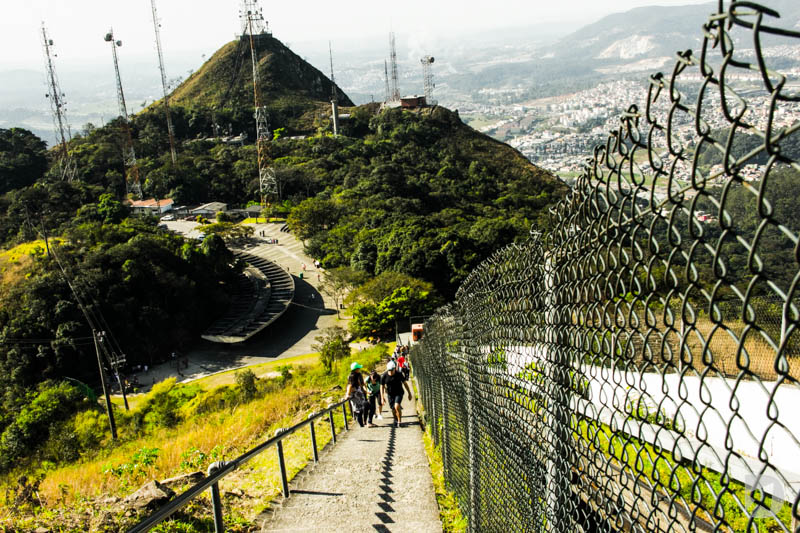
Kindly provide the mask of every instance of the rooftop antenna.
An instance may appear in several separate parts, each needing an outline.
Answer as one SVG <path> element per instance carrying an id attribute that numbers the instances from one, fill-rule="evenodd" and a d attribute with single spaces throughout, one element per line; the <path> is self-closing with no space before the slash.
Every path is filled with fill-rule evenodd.
<path id="1" fill-rule="evenodd" d="M 153 22 L 154 26 L 162 85 L 164 110 L 166 118 L 170 147 L 171 158 L 173 165 L 176 163 L 176 154 L 174 130 L 171 118 L 169 106 L 169 98 L 168 87 L 161 43 L 160 30 L 161 25 L 158 16 L 155 0 L 151 0 L 151 6 Z"/>
<path id="2" fill-rule="evenodd" d="M 395 40 L 395 36 L 394 32 L 390 32 L 390 51 L 391 73 L 391 101 L 399 101 L 401 97 L 398 82 L 398 75 L 397 60 Z"/>
<path id="3" fill-rule="evenodd" d="M 45 96 L 50 102 L 58 145 L 57 155 L 60 169 L 61 179 L 67 181 L 72 181 L 75 175 L 75 169 L 68 151 L 67 142 L 71 140 L 70 128 L 66 116 L 66 107 L 65 96 L 60 87 L 53 60 L 56 55 L 52 49 L 54 42 L 48 36 L 44 23 L 42 23 L 42 36 L 46 62 L 47 82 L 47 92 Z"/>
<path id="4" fill-rule="evenodd" d="M 384 60 L 385 74 L 385 102 L 389 102 L 391 98 L 390 86 L 389 85 L 388 65 L 386 60 Z"/>
<path id="5" fill-rule="evenodd" d="M 113 29 L 110 29 L 103 39 L 111 44 L 114 67 L 115 71 L 119 112 L 123 122 L 122 126 L 123 132 L 123 156 L 126 173 L 126 194 L 134 194 L 141 199 L 142 195 L 138 165 L 134 149 L 129 116 L 127 110 L 118 62 L 117 48 L 122 46 L 122 41 L 114 39 Z"/>
<path id="6" fill-rule="evenodd" d="M 428 105 L 434 105 L 434 102 L 432 98 L 434 85 L 433 80 L 432 64 L 434 63 L 434 57 L 426 55 L 420 59 L 423 68 L 424 88 L 424 94 Z"/>
<path id="7" fill-rule="evenodd" d="M 335 83 L 333 64 L 331 43 L 329 40 L 329 48 L 330 62 L 331 74 L 330 78 L 331 82 L 331 98 L 332 112 L 333 132 L 334 136 L 338 136 L 339 123 L 338 110 L 338 96 Z"/>
<path id="8" fill-rule="evenodd" d="M 267 196 L 277 196 L 277 181 L 273 170 L 268 168 L 266 158 L 267 145 L 270 139 L 267 110 L 262 104 L 260 93 L 260 85 L 256 44 L 256 38 L 268 33 L 267 26 L 257 0 L 243 0 L 240 14 L 242 21 L 243 37 L 249 36 L 251 55 L 254 98 L 254 106 L 256 125 L 256 141 L 259 176 L 259 186 L 261 197 L 261 209 L 267 208 Z"/>

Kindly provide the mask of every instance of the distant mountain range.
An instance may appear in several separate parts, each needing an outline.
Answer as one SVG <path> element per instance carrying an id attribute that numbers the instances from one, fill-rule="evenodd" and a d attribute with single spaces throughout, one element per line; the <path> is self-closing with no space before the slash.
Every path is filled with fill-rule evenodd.
<path id="1" fill-rule="evenodd" d="M 699 53 L 703 37 L 703 26 L 717 9 L 717 1 L 704 4 L 672 7 L 658 6 L 643 7 L 610 15 L 567 36 L 548 49 L 549 60 L 573 60 L 581 64 L 607 66 L 613 64 L 635 65 L 640 62 L 645 69 L 657 59 L 674 59 L 676 51 L 690 49 Z M 796 0 L 762 0 L 762 4 L 780 13 L 779 19 L 764 15 L 763 24 L 789 29 L 800 28 L 800 2 Z M 753 47 L 752 31 L 734 27 L 732 34 L 738 49 Z M 776 44 L 778 40 L 762 33 L 762 45 L 766 47 Z M 780 42 L 785 44 L 786 39 L 782 38 Z M 796 44 L 800 47 L 800 39 Z"/>
<path id="2" fill-rule="evenodd" d="M 442 38 L 436 49 L 422 49 L 414 35 L 398 33 L 401 91 L 405 94 L 421 93 L 423 84 L 419 57 L 424 54 L 434 55 L 435 97 L 445 106 L 456 109 L 463 101 L 491 104 L 522 102 L 535 97 L 563 94 L 591 87 L 604 78 L 624 76 L 642 78 L 649 73 L 671 69 L 677 50 L 700 49 L 703 25 L 717 8 L 717 1 L 704 4 L 672 7 L 652 6 L 609 15 L 596 22 L 577 29 L 575 25 L 543 26 L 471 34 L 458 39 Z M 334 47 L 335 74 L 339 85 L 357 104 L 384 99 L 384 59 L 388 57 L 388 45 L 371 40 L 361 46 Z M 46 136 L 50 124 L 42 76 L 34 71 L 0 72 L 0 127 L 20 125 Z M 93 67 L 93 73 L 62 72 L 62 86 L 70 103 L 69 113 L 75 130 L 88 121 L 111 120 L 117 112 L 111 67 Z M 123 76 L 132 110 L 137 112 L 142 101 L 152 102 L 158 98 L 161 85 L 151 66 L 145 70 L 126 63 Z M 800 0 L 760 0 L 762 4 L 778 12 L 780 19 L 765 15 L 764 24 L 800 30 Z M 328 72 L 328 45 L 327 41 L 292 49 L 322 72 Z M 800 67 L 800 45 L 799 41 L 791 50 L 777 50 L 772 56 L 780 58 L 780 68 Z M 752 31 L 734 29 L 737 50 L 752 48 Z M 309 90 L 323 94 L 328 89 L 312 86 L 318 76 L 314 73 Z M 236 48 L 224 50 L 234 59 L 240 55 Z M 763 45 L 773 46 L 777 40 L 766 36 Z M 174 71 L 187 72 L 185 65 Z"/>

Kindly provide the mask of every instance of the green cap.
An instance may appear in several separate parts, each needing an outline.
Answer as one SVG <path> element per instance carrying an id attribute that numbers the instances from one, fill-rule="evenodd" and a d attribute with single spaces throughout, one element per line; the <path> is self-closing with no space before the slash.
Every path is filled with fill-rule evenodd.
<path id="1" fill-rule="evenodd" d="M 351 371 L 358 369 L 363 368 L 358 362 L 353 362 L 351 365 Z"/>

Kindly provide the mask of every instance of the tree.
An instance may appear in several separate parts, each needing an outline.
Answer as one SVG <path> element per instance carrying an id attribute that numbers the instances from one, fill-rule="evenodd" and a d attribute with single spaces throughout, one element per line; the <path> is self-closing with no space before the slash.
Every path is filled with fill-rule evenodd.
<path id="1" fill-rule="evenodd" d="M 322 335 L 315 337 L 316 342 L 311 348 L 320 352 L 320 360 L 328 373 L 332 372 L 335 362 L 350 355 L 350 348 L 346 338 L 346 331 L 339 326 L 324 329 Z"/>
<path id="2" fill-rule="evenodd" d="M 331 297 L 337 310 L 337 318 L 339 315 L 339 311 L 340 305 L 348 291 L 364 282 L 366 278 L 366 274 L 349 267 L 340 267 L 327 271 L 325 278 L 321 288 L 323 293 Z"/>
<path id="3" fill-rule="evenodd" d="M 26 129 L 18 128 L 4 129 L 0 128 L 0 196 L 11 190 L 31 185 L 42 177 L 47 169 L 46 146 L 45 142 Z"/>
<path id="4" fill-rule="evenodd" d="M 128 214 L 128 208 L 108 193 L 100 195 L 97 211 L 105 223 L 120 223 Z"/>

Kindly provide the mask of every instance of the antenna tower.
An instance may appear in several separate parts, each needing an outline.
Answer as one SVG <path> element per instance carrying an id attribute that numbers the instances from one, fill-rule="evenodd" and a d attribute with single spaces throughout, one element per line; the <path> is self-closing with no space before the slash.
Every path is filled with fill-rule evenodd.
<path id="1" fill-rule="evenodd" d="M 270 34 L 267 23 L 263 16 L 263 12 L 259 5 L 258 0 L 242 0 L 241 4 L 240 15 L 242 26 L 242 36 L 266 34 Z"/>
<path id="2" fill-rule="evenodd" d="M 395 40 L 395 36 L 394 32 L 390 32 L 390 51 L 391 73 L 391 101 L 399 101 L 401 97 L 398 82 L 398 75 L 397 60 Z"/>
<path id="3" fill-rule="evenodd" d="M 331 102 L 338 102 L 338 95 L 336 90 L 334 72 L 332 54 L 332 48 L 330 40 L 329 43 L 330 68 L 331 74 L 330 78 L 331 82 Z"/>
<path id="4" fill-rule="evenodd" d="M 432 98 L 434 85 L 433 80 L 432 64 L 434 63 L 434 57 L 426 55 L 420 59 L 423 68 L 424 88 L 424 94 L 428 105 L 432 105 L 435 103 Z"/>
<path id="5" fill-rule="evenodd" d="M 122 127 L 123 131 L 123 156 L 126 173 L 126 186 L 128 194 L 135 194 L 137 197 L 142 198 L 142 193 L 140 181 L 139 170 L 134 149 L 129 117 L 127 110 L 119 69 L 118 61 L 117 48 L 122 46 L 122 42 L 114 39 L 113 28 L 104 37 L 105 41 L 111 44 L 116 80 L 117 94 L 120 116 L 123 121 Z"/>
<path id="6" fill-rule="evenodd" d="M 168 88 L 162 50 L 160 32 L 160 21 L 158 17 L 155 0 L 151 0 L 152 15 L 154 26 L 161 78 L 164 97 L 163 98 L 164 108 L 166 119 L 170 146 L 171 158 L 173 165 L 176 163 L 176 154 L 174 130 L 171 118 L 169 106 L 169 97 Z"/>
<path id="7" fill-rule="evenodd" d="M 332 114 L 333 132 L 334 136 L 338 136 L 339 123 L 338 102 L 338 96 L 335 83 L 333 64 L 331 43 L 329 40 L 330 67 L 331 69 L 331 74 L 330 78 L 331 82 L 331 96 Z"/>
<path id="8" fill-rule="evenodd" d="M 75 170 L 68 151 L 67 142 L 71 139 L 70 128 L 66 116 L 66 107 L 65 96 L 60 87 L 52 58 L 56 56 L 52 49 L 54 42 L 48 36 L 43 22 L 42 25 L 42 36 L 45 55 L 47 76 L 47 92 L 45 96 L 50 102 L 58 145 L 58 158 L 62 180 L 70 181 L 74 178 Z"/>
<path id="9" fill-rule="evenodd" d="M 266 208 L 267 196 L 277 196 L 277 182 L 274 171 L 267 167 L 266 157 L 267 145 L 270 139 L 267 110 L 262 104 L 260 93 L 256 41 L 256 37 L 266 33 L 267 26 L 257 0 L 243 0 L 240 14 L 242 21 L 243 37 L 249 36 L 251 55 L 254 98 L 254 106 L 256 125 L 256 141 L 259 176 L 259 184 L 262 208 Z"/>
<path id="10" fill-rule="evenodd" d="M 390 90 L 388 70 L 388 65 L 386 60 L 384 60 L 385 74 L 385 102 L 389 102 L 391 98 L 391 94 Z"/>

